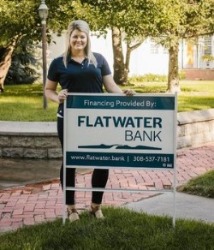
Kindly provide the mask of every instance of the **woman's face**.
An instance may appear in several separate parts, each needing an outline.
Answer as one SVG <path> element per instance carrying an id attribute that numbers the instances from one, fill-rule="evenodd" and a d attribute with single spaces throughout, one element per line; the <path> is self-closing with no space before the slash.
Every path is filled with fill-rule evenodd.
<path id="1" fill-rule="evenodd" d="M 86 33 L 82 32 L 78 30 L 74 30 L 71 34 L 70 38 L 70 42 L 71 50 L 74 51 L 84 51 L 84 50 L 87 45 L 87 37 Z"/>

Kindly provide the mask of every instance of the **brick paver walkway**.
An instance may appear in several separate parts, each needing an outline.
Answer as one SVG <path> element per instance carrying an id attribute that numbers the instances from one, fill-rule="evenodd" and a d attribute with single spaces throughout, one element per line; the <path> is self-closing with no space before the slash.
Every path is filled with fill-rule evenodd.
<path id="1" fill-rule="evenodd" d="M 56 218 L 62 217 L 63 195 L 59 183 L 59 179 L 44 183 L 39 183 L 11 189 L 0 190 L 0 232 L 3 232 L 16 229 L 25 225 L 32 225 L 36 223 L 52 220 Z M 119 188 L 130 189 L 157 190 L 170 188 L 173 181 L 173 170 L 140 170 L 112 169 L 110 171 L 110 175 L 107 187 L 115 189 Z M 210 143 L 197 148 L 182 149 L 177 151 L 177 186 L 184 184 L 192 178 L 200 175 L 214 168 L 214 143 Z M 105 192 L 104 197 L 103 204 L 109 206 L 120 206 L 124 204 L 145 199 L 155 194 L 150 192 L 124 192 Z M 80 192 L 76 192 L 77 208 L 80 209 L 86 209 L 90 206 L 91 192 Z M 90 187 L 91 173 L 88 172 L 84 174 L 77 174 L 76 186 L 83 187 L 83 186 Z"/>

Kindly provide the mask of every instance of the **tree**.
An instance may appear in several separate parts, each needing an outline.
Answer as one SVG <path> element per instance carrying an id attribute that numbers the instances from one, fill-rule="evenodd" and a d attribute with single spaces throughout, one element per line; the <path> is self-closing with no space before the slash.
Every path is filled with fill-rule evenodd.
<path id="1" fill-rule="evenodd" d="M 159 30 L 160 36 L 156 37 L 155 41 L 159 43 L 169 50 L 169 59 L 168 82 L 168 92 L 175 92 L 180 90 L 179 79 L 178 55 L 179 49 L 179 42 L 183 39 L 191 39 L 195 38 L 209 34 L 213 34 L 214 30 L 214 0 L 182 0 L 184 1 L 176 0 L 160 0 L 160 4 L 161 6 L 160 10 L 159 23 L 157 23 L 157 29 Z"/>
<path id="2" fill-rule="evenodd" d="M 112 31 L 112 40 L 114 68 L 114 78 L 117 84 L 126 84 L 128 81 L 129 64 L 131 53 L 133 50 L 140 46 L 147 36 L 151 35 L 154 29 L 154 24 L 152 21 L 154 16 L 158 10 L 154 8 L 154 2 L 151 0 L 146 1 L 142 0 L 111 0 L 107 1 L 103 0 L 87 0 L 81 1 L 82 0 L 73 2 L 74 9 L 79 17 L 83 18 L 88 21 L 94 30 L 99 30 L 102 32 L 106 31 L 107 29 Z M 123 44 L 125 44 L 126 55 L 124 55 Z"/>
<path id="3" fill-rule="evenodd" d="M 102 34 L 108 29 L 112 30 L 112 36 L 114 56 L 114 78 L 118 84 L 122 84 L 126 83 L 129 69 L 129 60 L 131 52 L 142 43 L 146 37 L 152 37 L 159 43 L 169 49 L 169 68 L 168 91 L 173 92 L 174 86 L 179 86 L 178 71 L 178 46 L 180 39 L 187 39 L 207 34 L 214 33 L 214 0 L 112 0 L 78 0 L 69 2 L 66 0 L 57 0 L 59 1 L 46 0 L 49 10 L 49 15 L 48 24 L 49 30 L 60 33 L 64 30 L 68 22 L 74 18 L 81 18 L 88 21 L 93 30 L 99 30 Z M 20 42 L 25 40 L 29 42 L 41 41 L 41 21 L 39 20 L 38 11 L 39 4 L 32 0 L 1 0 L 0 14 L 1 14 L 0 30 L 1 34 L 0 41 L 0 89 L 3 89 L 4 80 L 11 64 L 11 58 L 14 51 Z M 124 41 L 126 45 L 126 57 L 124 54 L 122 46 Z"/>
<path id="4" fill-rule="evenodd" d="M 42 65 L 39 59 L 38 61 L 38 58 L 40 58 L 40 48 L 38 48 L 32 44 L 22 44 L 22 42 L 14 52 L 12 58 L 12 62 L 7 75 L 5 79 L 5 84 L 14 84 L 14 82 L 17 84 L 23 84 L 23 83 L 27 84 L 32 83 L 39 79 L 40 78 Z"/>
<path id="5" fill-rule="evenodd" d="M 12 40 L 10 42 L 6 47 L 2 47 L 1 49 L 0 58 L 1 56 L 0 69 L 0 92 L 3 92 L 4 88 L 4 83 L 6 76 L 11 64 L 11 60 L 13 52 L 17 44 L 20 37 L 19 35 L 15 36 L 14 36 Z"/>
<path id="6" fill-rule="evenodd" d="M 146 0 L 138 0 L 134 1 L 124 0 L 112 0 L 107 1 L 103 0 L 85 0 L 81 1 L 83 9 L 86 4 L 97 11 L 96 22 L 101 22 L 107 28 L 112 29 L 112 36 L 114 56 L 114 78 L 119 83 L 123 83 L 126 78 L 125 76 L 128 71 L 127 64 L 124 63 L 125 58 L 122 51 L 122 35 L 125 34 L 125 39 L 130 42 L 131 40 L 141 37 L 151 37 L 158 43 L 159 43 L 169 50 L 168 84 L 168 92 L 174 92 L 179 90 L 178 55 L 179 43 L 181 39 L 190 39 L 207 34 L 212 34 L 214 29 L 213 0 Z M 93 21 L 90 17 L 89 21 Z"/>
<path id="7" fill-rule="evenodd" d="M 3 91 L 4 87 L 4 81 L 11 64 L 12 55 L 20 40 L 24 38 L 28 33 L 29 35 L 35 37 L 36 33 L 32 27 L 32 26 L 37 27 L 35 20 L 32 20 L 31 14 L 35 13 L 35 4 L 31 1 L 10 1 L 2 0 L 0 11 L 1 18 L 0 29 L 1 35 L 0 44 L 1 48 L 0 61 L 0 90 Z"/>
<path id="8" fill-rule="evenodd" d="M 1 0 L 0 15 L 1 15 L 0 30 L 1 35 L 0 40 L 0 93 L 4 88 L 4 81 L 5 79 L 11 64 L 11 59 L 14 52 L 17 48 L 19 46 L 20 42 L 29 44 L 41 41 L 41 21 L 38 15 L 38 8 L 41 3 L 34 0 L 9 0 Z M 49 30 L 55 31 L 60 33 L 65 27 L 65 24 L 71 19 L 72 15 L 72 8 L 69 3 L 65 0 L 54 1 L 48 0 L 45 2 L 48 6 L 50 11 L 48 22 L 49 31 L 48 29 L 48 38 L 50 38 Z"/>

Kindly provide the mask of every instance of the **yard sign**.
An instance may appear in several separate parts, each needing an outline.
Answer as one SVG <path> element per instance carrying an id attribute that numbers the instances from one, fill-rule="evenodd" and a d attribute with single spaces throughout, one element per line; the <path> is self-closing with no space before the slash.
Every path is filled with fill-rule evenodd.
<path id="1" fill-rule="evenodd" d="M 78 166 L 78 168 L 106 168 L 166 168 L 170 169 L 174 168 L 174 164 L 176 125 L 175 112 L 176 104 L 174 95 L 137 95 L 133 96 L 111 95 L 98 94 L 94 95 L 86 94 L 73 94 L 68 96 L 65 108 L 65 146 L 66 166 Z"/>
<path id="2" fill-rule="evenodd" d="M 176 143 L 177 111 L 177 96 L 168 94 L 146 94 L 131 96 L 108 94 L 69 94 L 64 104 L 64 170 L 64 182 L 63 186 L 64 194 L 64 205 L 65 201 L 66 190 L 91 191 L 92 188 L 70 187 L 65 186 L 66 174 L 66 168 L 126 168 L 130 169 L 134 168 L 165 169 L 169 169 L 173 171 L 173 189 L 174 197 L 172 202 L 174 211 L 173 220 L 173 225 L 175 225 L 175 207 L 176 173 L 175 169 L 176 163 Z M 93 191 L 120 191 L 136 192 L 150 190 L 129 189 L 110 189 L 94 188 Z M 66 214 L 64 206 L 63 222 L 65 222 Z M 172 190 L 161 190 L 161 192 L 169 192 Z"/>

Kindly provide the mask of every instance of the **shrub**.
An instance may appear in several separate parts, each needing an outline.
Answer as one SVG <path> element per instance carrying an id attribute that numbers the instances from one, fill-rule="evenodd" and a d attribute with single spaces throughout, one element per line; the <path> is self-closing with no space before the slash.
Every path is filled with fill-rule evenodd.
<path id="1" fill-rule="evenodd" d="M 151 74 L 147 74 L 140 76 L 141 75 L 135 76 L 133 76 L 129 78 L 130 81 L 137 82 L 166 82 L 167 80 L 167 76 L 165 75 L 152 74 L 150 73 Z"/>
<path id="2" fill-rule="evenodd" d="M 37 51 L 36 51 L 34 46 L 30 45 L 22 44 L 17 50 L 12 58 L 12 62 L 6 78 L 5 80 L 5 84 L 30 84 L 35 82 L 40 76 L 41 66 L 37 59 L 36 60 L 36 55 Z"/>

